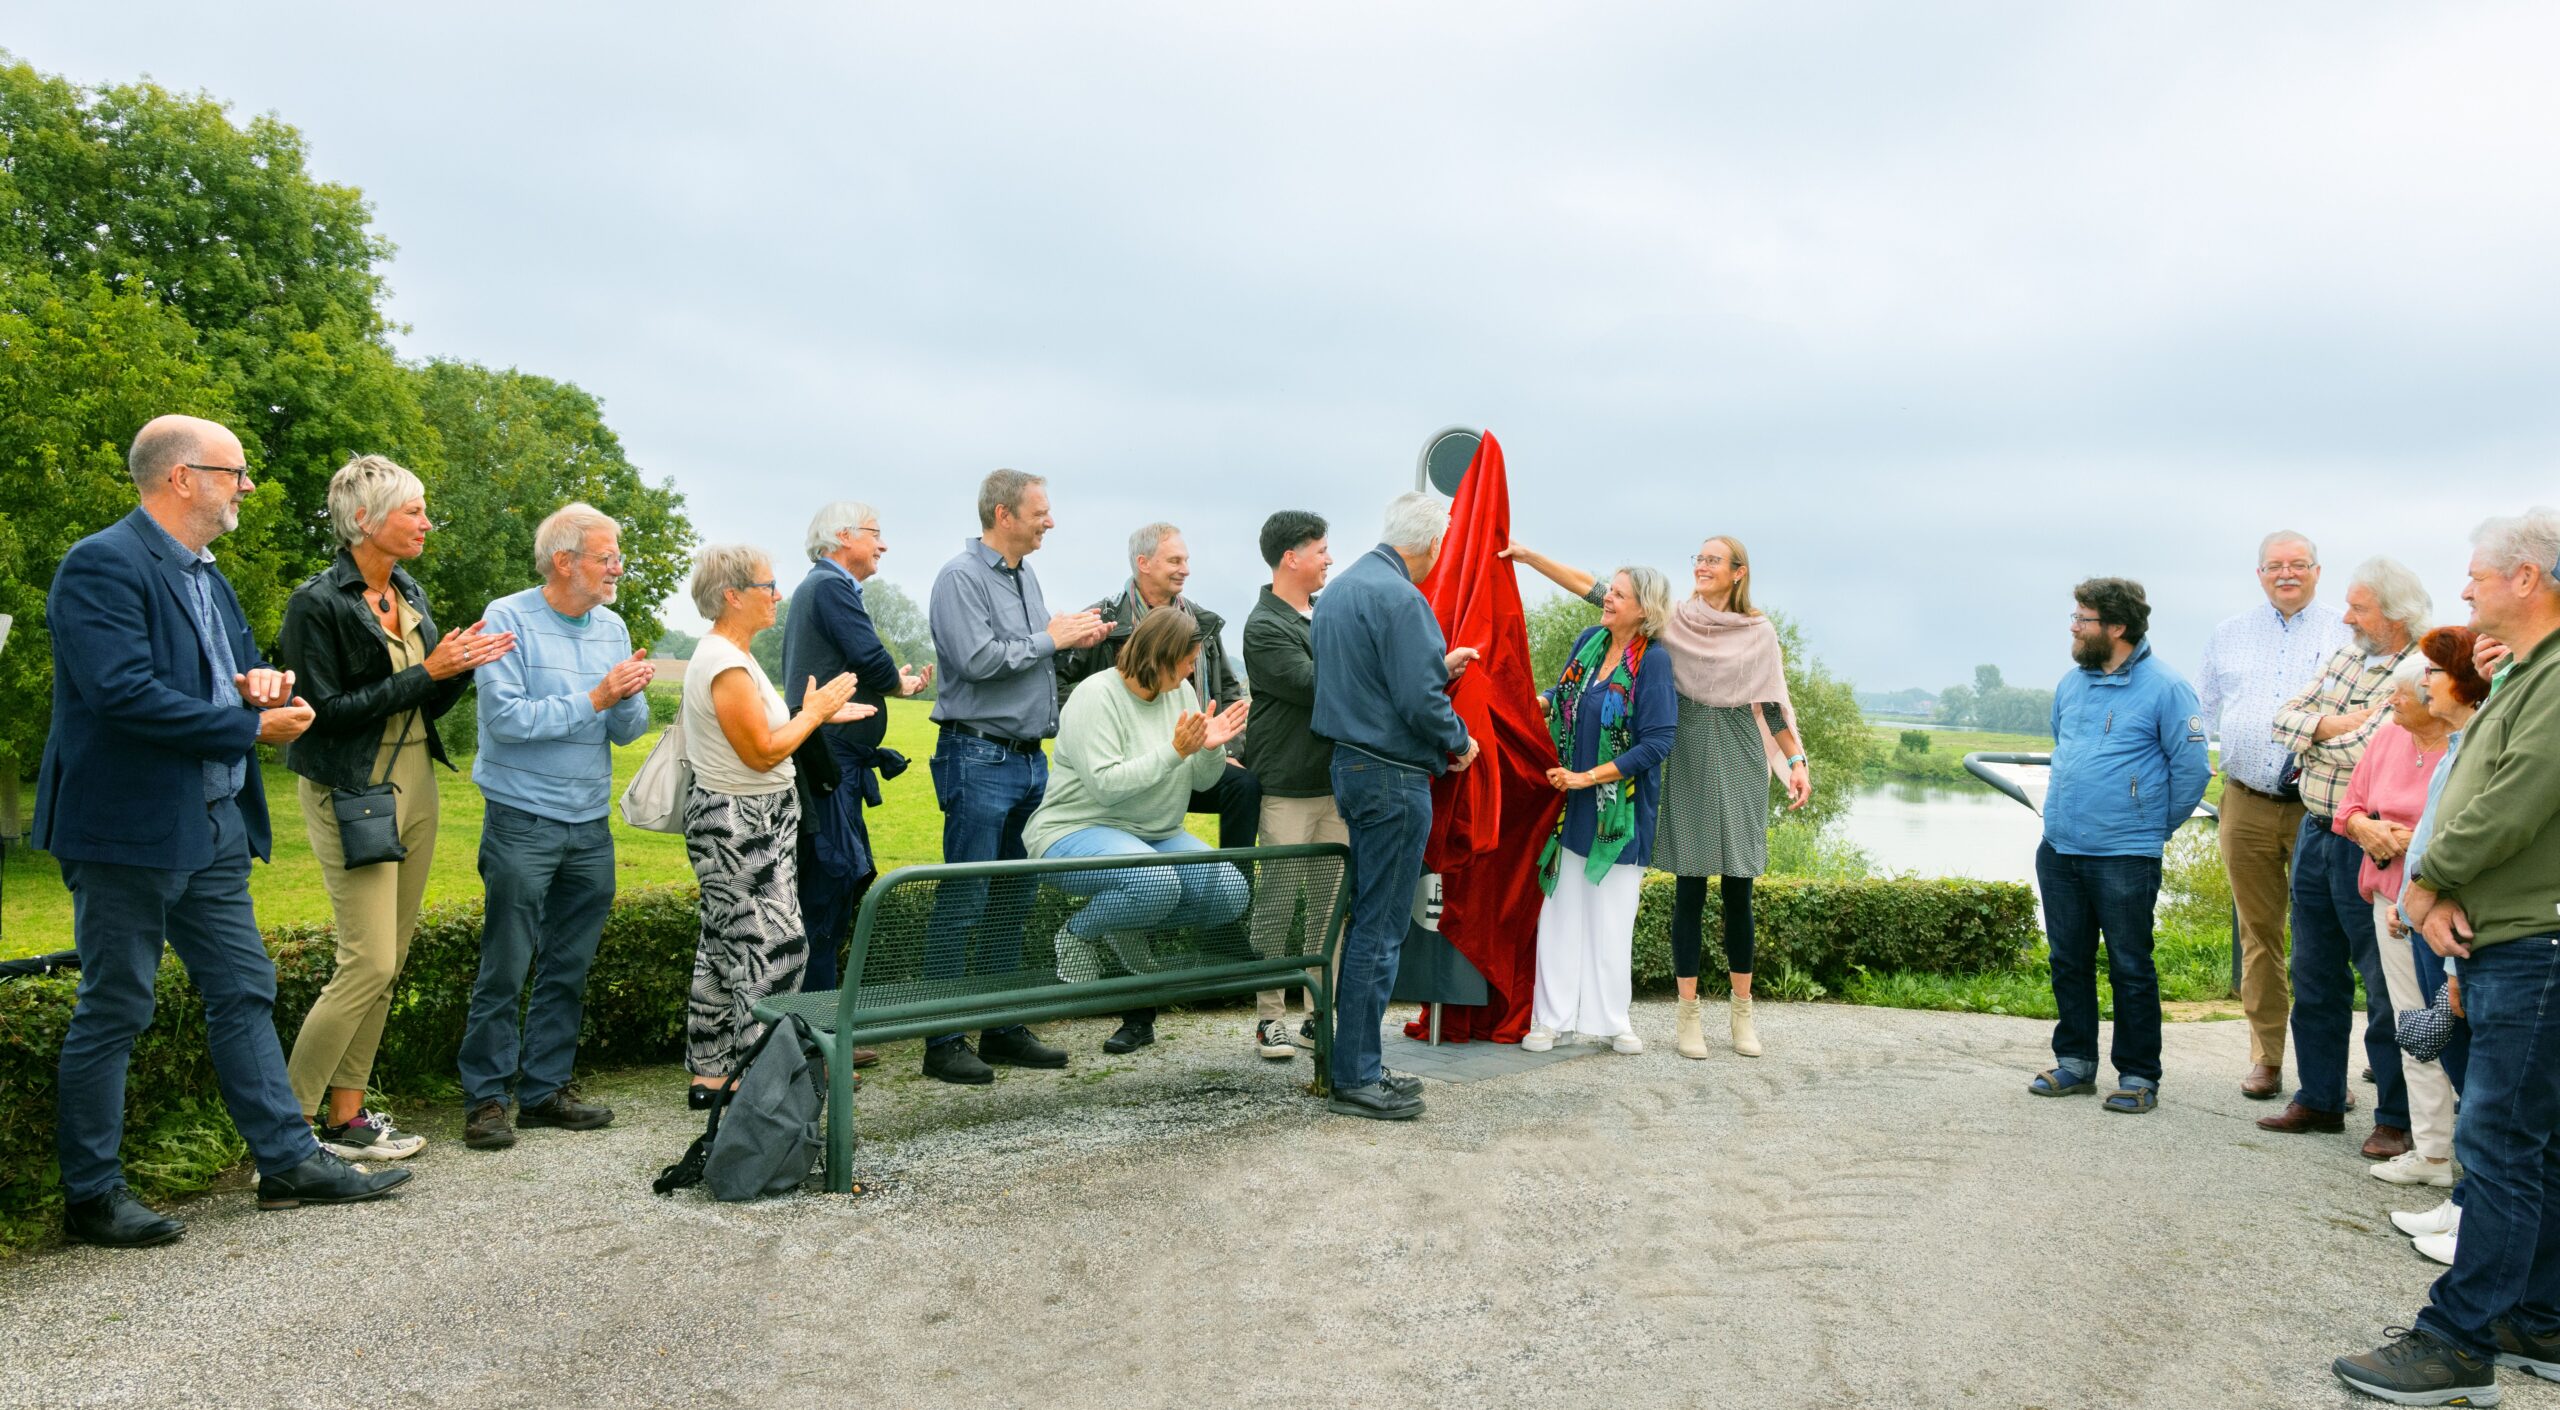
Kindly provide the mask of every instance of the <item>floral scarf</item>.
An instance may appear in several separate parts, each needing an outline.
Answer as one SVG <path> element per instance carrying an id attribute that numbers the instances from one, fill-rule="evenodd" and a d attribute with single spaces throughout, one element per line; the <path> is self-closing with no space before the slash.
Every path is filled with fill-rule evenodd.
<path id="1" fill-rule="evenodd" d="M 1585 700 L 1586 684 L 1610 652 L 1610 633 L 1595 629 L 1577 651 L 1544 703 L 1561 767 L 1571 768 L 1576 718 Z M 1649 643 L 1639 635 L 1619 658 L 1595 691 L 1592 702 L 1601 714 L 1601 758 L 1614 760 L 1633 746 L 1633 675 Z M 1597 828 L 1586 862 L 1586 878 L 1595 884 L 1602 882 L 1633 835 L 1635 823 L 1635 779 L 1623 778 L 1596 786 Z M 1543 893 L 1553 895 L 1559 876 L 1568 807 L 1558 812 L 1555 829 L 1539 857 L 1539 882 Z"/>

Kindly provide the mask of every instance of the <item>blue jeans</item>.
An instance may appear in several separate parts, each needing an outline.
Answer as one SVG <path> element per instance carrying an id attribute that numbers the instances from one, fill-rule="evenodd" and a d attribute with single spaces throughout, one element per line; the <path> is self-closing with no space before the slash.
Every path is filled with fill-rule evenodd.
<path id="1" fill-rule="evenodd" d="M 1139 931 L 1161 927 L 1173 920 L 1190 927 L 1227 924 L 1241 914 L 1250 895 L 1243 877 L 1233 864 L 1220 863 L 1123 870 L 1103 870 L 1057 874 L 1049 879 L 1059 889 L 1091 900 L 1066 924 L 1077 937 L 1092 939 L 1111 931 Z M 1083 827 L 1057 840 L 1043 856 L 1060 858 L 1205 852 L 1211 848 L 1185 831 L 1153 843 L 1111 827 Z"/>
<path id="2" fill-rule="evenodd" d="M 2357 879 L 2364 852 L 2322 821 L 2307 815 L 2296 842 L 2292 883 L 2290 972 L 2294 994 L 2291 1027 L 2300 1087 L 2293 1100 L 2306 1108 L 2331 1114 L 2345 1111 L 2355 975 L 2361 975 L 2367 997 L 2366 1059 L 2375 1074 L 2375 1123 L 2405 1129 L 2409 1124 L 2406 1089 L 2370 902 L 2361 896 Z"/>
<path id="3" fill-rule="evenodd" d="M 163 942 L 176 951 L 204 1005 L 211 1060 L 225 1105 L 263 1174 L 282 1173 L 304 1162 L 319 1150 L 291 1088 L 274 1020 L 275 972 L 257 927 L 248 891 L 250 857 L 245 827 L 235 800 L 224 799 L 206 809 L 214 835 L 214 860 L 200 871 L 187 872 L 87 861 L 63 861 L 60 868 L 74 904 L 74 939 L 81 966 L 76 1002 L 64 1034 L 58 1065 L 57 1154 L 67 1201 L 100 1197 L 123 1182 L 119 1154 L 125 1124 L 127 1075 L 134 1041 L 152 1021 Z M 136 806 L 195 809 L 195 801 L 137 801 Z"/>
<path id="4" fill-rule="evenodd" d="M 1421 871 L 1432 818 L 1431 777 L 1422 770 L 1394 765 L 1338 744 L 1331 763 L 1331 781 L 1337 807 L 1349 834 L 1351 897 L 1332 1008 L 1331 1083 L 1337 1092 L 1377 1084 L 1382 1068 L 1381 1032 Z"/>
<path id="5" fill-rule="evenodd" d="M 2444 984 L 2446 976 L 2443 958 L 2436 955 L 2414 928 L 2405 939 L 2415 955 L 2415 967 L 2423 1001 L 2432 1006 Z M 2468 1024 L 2457 1018 L 2454 1027 L 2454 1036 L 2438 1056 L 2437 1062 L 2446 1074 L 2458 1099 L 2465 1085 L 2470 1042 Z M 2384 939 L 2379 943 L 2400 943 Z"/>
<path id="6" fill-rule="evenodd" d="M 2161 1021 L 2153 935 L 2154 910 L 2162 873 L 2158 857 L 2068 855 L 2042 842 L 2035 864 L 2047 931 L 2051 980 L 2059 1012 L 2052 1045 L 2058 1064 L 2085 1078 L 2096 1074 L 2099 1013 L 2095 973 L 2096 953 L 2102 934 L 2107 948 L 2114 1017 L 2111 1057 L 2120 1077 L 2156 1087 L 2161 1080 Z"/>
<path id="7" fill-rule="evenodd" d="M 490 799 L 477 860 L 485 895 L 481 958 L 457 1062 L 467 1105 L 505 1097 L 512 1084 L 519 1107 L 538 1105 L 570 1082 L 582 1022 L 584 989 L 616 888 L 614 848 L 606 819 L 566 824 Z"/>
<path id="8" fill-rule="evenodd" d="M 2437 1280 L 2416 1325 L 2482 1357 L 2495 1352 L 2491 1324 L 2503 1318 L 2538 1336 L 2560 1330 L 2560 935 L 2543 935 L 2478 948 L 2460 967 L 2461 995 L 2471 1031 L 2470 1065 L 2454 1142 L 2463 1167 L 2461 1248 L 2455 1264 Z"/>
<path id="9" fill-rule="evenodd" d="M 930 765 L 937 799 L 943 813 L 943 861 L 950 863 L 1025 859 L 1023 829 L 1045 795 L 1048 760 L 947 729 L 942 731 Z M 1024 926 L 1036 895 L 1036 884 L 1024 877 L 995 883 L 962 881 L 937 883 L 927 929 L 922 977 L 947 980 L 967 974 L 1006 974 L 1021 969 Z M 943 1033 L 928 1039 L 933 1046 L 962 1040 L 962 1033 Z M 992 912 L 993 924 L 980 935 L 981 922 Z"/>

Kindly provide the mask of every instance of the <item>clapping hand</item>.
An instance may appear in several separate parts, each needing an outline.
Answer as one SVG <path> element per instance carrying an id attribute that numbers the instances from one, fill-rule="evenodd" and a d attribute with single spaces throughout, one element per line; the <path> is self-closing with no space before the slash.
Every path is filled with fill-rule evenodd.
<path id="1" fill-rule="evenodd" d="M 1097 611 L 1087 609 L 1076 613 L 1054 615 L 1046 630 L 1056 647 L 1061 650 L 1075 649 L 1095 644 L 1106 637 L 1110 628 Z"/>
<path id="2" fill-rule="evenodd" d="M 1185 711 L 1177 717 L 1172 743 L 1179 758 L 1188 759 L 1205 746 L 1210 718 L 1205 713 Z"/>
<path id="3" fill-rule="evenodd" d="M 901 687 L 899 693 L 901 697 L 911 697 L 917 695 L 931 684 L 934 674 L 934 665 L 928 664 L 919 670 L 911 668 L 901 668 Z"/>
<path id="4" fill-rule="evenodd" d="M 1239 700 L 1212 716 L 1205 716 L 1204 747 L 1220 749 L 1243 733 L 1250 704 L 1249 700 Z"/>
<path id="5" fill-rule="evenodd" d="M 655 675 L 645 651 L 635 651 L 631 657 L 614 665 L 590 694 L 590 701 L 599 714 L 645 689 Z"/>
<path id="6" fill-rule="evenodd" d="M 243 674 L 235 674 L 235 686 L 247 706 L 263 710 L 286 706 L 293 701 L 294 672 L 260 667 Z"/>
<path id="7" fill-rule="evenodd" d="M 475 622 L 469 626 L 444 636 L 422 664 L 431 679 L 441 681 L 450 679 L 502 657 L 514 648 L 517 640 L 513 633 L 487 634 L 484 622 Z"/>
<path id="8" fill-rule="evenodd" d="M 814 675 L 807 677 L 801 712 L 823 722 L 848 722 L 865 717 L 877 707 L 866 707 L 863 715 L 844 715 L 858 684 L 857 677 L 852 672 L 842 672 L 821 686 Z"/>

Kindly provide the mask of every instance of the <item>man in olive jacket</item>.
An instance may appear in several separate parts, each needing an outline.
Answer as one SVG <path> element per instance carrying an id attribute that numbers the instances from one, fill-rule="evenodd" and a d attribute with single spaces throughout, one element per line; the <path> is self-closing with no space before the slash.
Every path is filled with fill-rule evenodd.
<path id="1" fill-rule="evenodd" d="M 1311 622 L 1315 596 L 1324 584 L 1331 563 L 1324 519 L 1306 511 L 1284 511 L 1270 516 L 1260 532 L 1260 549 L 1273 574 L 1243 626 L 1242 647 L 1246 670 L 1254 686 L 1254 720 L 1243 743 L 1243 758 L 1260 789 L 1260 835 L 1265 844 L 1348 843 L 1348 833 L 1331 796 L 1331 744 L 1312 732 L 1315 674 Z M 1286 944 L 1302 893 L 1308 903 L 1304 933 L 1308 947 L 1319 945 L 1330 921 L 1337 882 L 1328 885 L 1330 868 L 1278 862 L 1265 865 L 1253 912 L 1251 937 L 1263 954 L 1277 953 Z M 1313 1046 L 1312 1017 L 1294 1031 L 1286 1021 L 1285 991 L 1276 989 L 1259 994 L 1254 1047 L 1266 1059 L 1289 1060 L 1298 1046 Z"/>
<path id="2" fill-rule="evenodd" d="M 2472 1044 L 2455 1147 L 2465 1169 L 2458 1255 L 2405 1336 L 2373 1352 L 2337 1359 L 2332 1370 L 2351 1387 L 2406 1404 L 2489 1403 L 2498 1361 L 2560 1380 L 2560 1178 L 2560 982 L 2560 658 L 2560 512 L 2540 509 L 2480 526 L 2463 598 L 2474 605 L 2474 630 L 2508 644 L 2515 662 L 2465 730 L 2440 797 L 2433 834 L 2404 889 L 2403 905 L 2433 951 L 2454 960 Z"/>
<path id="3" fill-rule="evenodd" d="M 1223 710 L 1246 695 L 1222 644 L 1223 619 L 1180 595 L 1190 573 L 1187 545 L 1176 526 L 1160 522 L 1142 526 L 1128 541 L 1133 575 L 1121 594 L 1099 600 L 1090 609 L 1104 620 L 1108 634 L 1095 645 L 1057 652 L 1055 660 L 1060 709 L 1079 683 L 1112 667 L 1139 620 L 1153 609 L 1172 605 L 1190 614 L 1200 626 L 1200 653 L 1193 680 L 1207 710 Z M 1254 775 L 1232 758 L 1218 785 L 1192 793 L 1188 813 L 1217 815 L 1219 848 L 1244 848 L 1256 845 L 1262 792 Z M 1153 1044 L 1155 1009 L 1126 1012 L 1119 1030 L 1104 1042 L 1105 1051 L 1119 1055 Z"/>

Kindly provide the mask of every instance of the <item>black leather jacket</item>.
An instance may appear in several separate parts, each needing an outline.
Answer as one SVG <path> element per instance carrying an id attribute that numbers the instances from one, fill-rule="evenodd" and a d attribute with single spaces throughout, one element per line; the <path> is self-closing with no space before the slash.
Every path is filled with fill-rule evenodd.
<path id="1" fill-rule="evenodd" d="M 389 719 L 416 708 L 426 713 L 426 747 L 432 759 L 453 768 L 433 722 L 453 706 L 473 680 L 469 671 L 438 683 L 419 665 L 394 673 L 382 627 L 362 597 L 364 581 L 349 551 L 342 548 L 332 566 L 298 586 L 288 600 L 274 655 L 276 666 L 295 672 L 295 690 L 316 712 L 312 728 L 285 747 L 284 762 L 292 772 L 327 786 L 353 788 L 372 784 L 377 750 Z M 440 638 L 421 587 L 395 564 L 391 582 L 420 617 L 420 643 L 431 654 Z"/>

